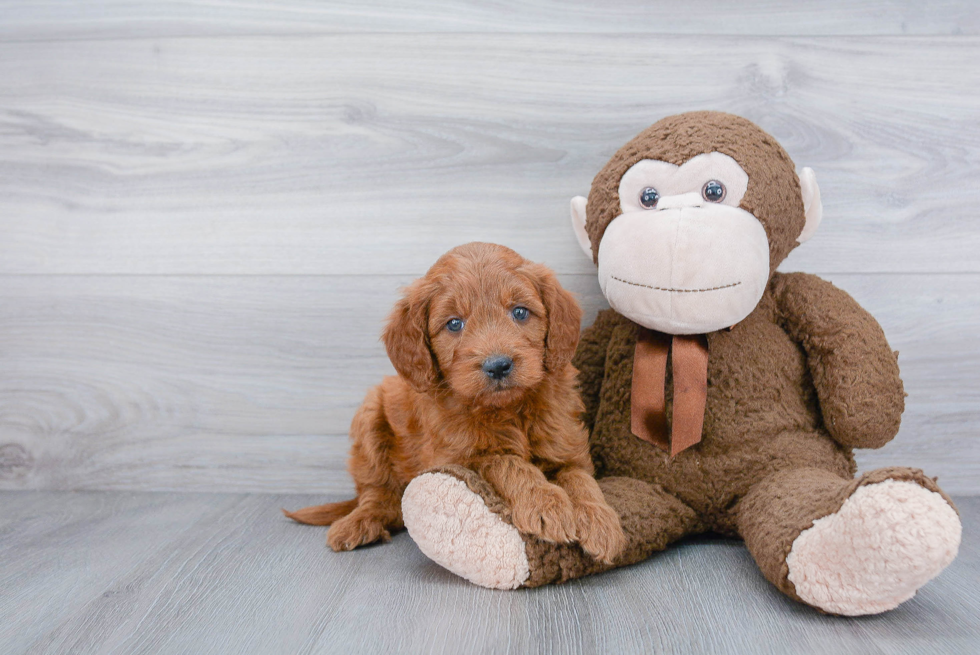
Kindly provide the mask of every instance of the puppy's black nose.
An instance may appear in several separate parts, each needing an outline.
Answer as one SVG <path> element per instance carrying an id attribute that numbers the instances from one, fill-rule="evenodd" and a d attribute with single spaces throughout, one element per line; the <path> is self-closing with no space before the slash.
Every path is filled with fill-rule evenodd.
<path id="1" fill-rule="evenodd" d="M 502 379 L 508 376 L 512 370 L 513 366 L 513 361 L 510 357 L 502 356 L 491 356 L 484 361 L 482 365 L 482 369 L 491 379 L 498 380 Z"/>

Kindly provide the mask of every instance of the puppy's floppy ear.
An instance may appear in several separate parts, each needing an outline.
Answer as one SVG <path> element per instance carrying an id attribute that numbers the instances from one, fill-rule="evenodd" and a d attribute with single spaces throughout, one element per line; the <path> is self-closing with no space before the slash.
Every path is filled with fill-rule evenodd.
<path id="1" fill-rule="evenodd" d="M 554 273 L 542 264 L 530 264 L 527 268 L 539 290 L 547 313 L 547 333 L 545 343 L 544 367 L 549 372 L 558 371 L 572 361 L 580 336 L 582 311 L 574 296 L 560 285 Z"/>
<path id="2" fill-rule="evenodd" d="M 429 303 L 435 292 L 432 284 L 423 278 L 412 283 L 406 290 L 402 298 L 398 301 L 390 314 L 382 336 L 389 358 L 397 372 L 410 383 L 415 390 L 424 393 L 438 383 L 439 374 L 435 357 L 431 350 L 427 323 Z"/>

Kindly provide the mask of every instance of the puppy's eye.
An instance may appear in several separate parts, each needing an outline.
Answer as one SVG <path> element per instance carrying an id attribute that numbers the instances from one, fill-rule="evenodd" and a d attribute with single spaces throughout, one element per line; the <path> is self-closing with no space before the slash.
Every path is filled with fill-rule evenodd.
<path id="1" fill-rule="evenodd" d="M 720 202 L 724 199 L 726 192 L 724 185 L 720 182 L 716 180 L 711 180 L 706 182 L 702 189 L 702 196 L 706 201 L 716 203 Z"/>
<path id="2" fill-rule="evenodd" d="M 647 209 L 654 209 L 659 201 L 660 195 L 656 189 L 652 187 L 647 187 L 640 193 L 640 205 Z"/>
<path id="3" fill-rule="evenodd" d="M 454 332 L 458 332 L 463 329 L 464 323 L 462 319 L 456 318 L 452 318 L 447 322 L 446 326 L 449 331 Z"/>
<path id="4" fill-rule="evenodd" d="M 527 320 L 530 314 L 529 310 L 527 308 L 520 306 L 513 308 L 512 313 L 513 318 L 520 322 Z"/>

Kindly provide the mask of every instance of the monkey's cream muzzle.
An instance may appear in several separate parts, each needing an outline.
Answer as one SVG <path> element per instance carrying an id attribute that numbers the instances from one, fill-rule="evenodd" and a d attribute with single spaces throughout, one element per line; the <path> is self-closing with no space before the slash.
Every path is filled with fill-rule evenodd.
<path id="1" fill-rule="evenodd" d="M 598 249 L 599 283 L 613 310 L 649 329 L 676 335 L 707 333 L 728 327 L 744 319 L 760 301 L 769 278 L 769 248 L 766 230 L 754 215 L 739 207 L 748 187 L 748 175 L 732 157 L 719 152 L 708 152 L 692 158 L 680 166 L 662 160 L 640 160 L 622 175 L 618 190 L 621 213 L 607 225 Z M 585 227 L 587 203 L 583 197 L 572 200 L 572 221 L 583 252 L 592 253 Z M 706 191 L 711 184 L 722 189 L 721 197 L 711 197 Z"/>
<path id="2" fill-rule="evenodd" d="M 663 209 L 628 212 L 614 219 L 607 228 L 600 245 L 598 257 L 598 277 L 603 293 L 613 309 L 642 326 L 668 334 L 700 334 L 726 328 L 744 319 L 755 307 L 763 295 L 769 276 L 769 252 L 767 235 L 761 223 L 749 213 L 736 207 L 678 202 L 668 195 L 658 203 Z"/>
<path id="3" fill-rule="evenodd" d="M 748 188 L 748 175 L 732 157 L 718 151 L 699 154 L 679 166 L 662 160 L 640 159 L 623 174 L 618 189 L 620 213 L 605 229 L 598 250 L 599 285 L 613 309 L 645 328 L 676 335 L 700 334 L 730 327 L 750 314 L 762 298 L 769 278 L 770 258 L 768 237 L 760 220 L 739 206 Z M 819 191 L 812 169 L 804 168 L 799 177 L 807 222 L 797 241 L 803 242 L 813 234 L 823 214 Z M 591 259 L 593 250 L 586 230 L 587 199 L 579 196 L 571 200 L 572 225 L 583 252 Z M 707 192 L 710 186 L 723 189 L 718 198 Z"/>

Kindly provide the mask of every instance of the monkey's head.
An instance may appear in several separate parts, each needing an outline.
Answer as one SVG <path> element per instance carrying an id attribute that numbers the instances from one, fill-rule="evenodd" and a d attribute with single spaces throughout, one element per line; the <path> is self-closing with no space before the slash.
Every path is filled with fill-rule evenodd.
<path id="1" fill-rule="evenodd" d="M 694 334 L 719 330 L 741 321 L 757 306 L 775 269 L 796 245 L 811 237 L 823 213 L 814 171 L 805 167 L 798 177 L 791 159 L 774 138 L 746 119 L 719 112 L 691 112 L 662 119 L 621 148 L 594 179 L 588 199 L 577 197 L 572 200 L 572 223 L 581 247 L 598 266 L 600 286 L 612 308 L 640 325 L 669 334 Z"/>

